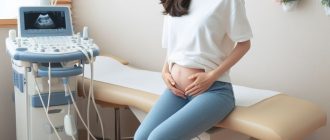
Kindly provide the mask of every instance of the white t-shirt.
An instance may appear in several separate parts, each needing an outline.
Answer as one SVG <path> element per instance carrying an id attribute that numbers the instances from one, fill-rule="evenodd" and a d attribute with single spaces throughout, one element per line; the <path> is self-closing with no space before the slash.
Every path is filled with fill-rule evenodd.
<path id="1" fill-rule="evenodd" d="M 167 60 L 170 70 L 174 63 L 185 67 L 203 69 L 207 72 L 215 69 L 223 62 L 233 49 L 235 46 L 235 42 L 241 42 L 246 41 L 252 38 L 252 33 L 245 11 L 244 0 L 192 0 L 189 9 L 189 14 L 179 17 L 165 16 L 163 28 L 163 37 L 162 44 L 163 48 L 167 48 Z M 217 81 L 230 82 L 229 72 L 225 72 Z"/>

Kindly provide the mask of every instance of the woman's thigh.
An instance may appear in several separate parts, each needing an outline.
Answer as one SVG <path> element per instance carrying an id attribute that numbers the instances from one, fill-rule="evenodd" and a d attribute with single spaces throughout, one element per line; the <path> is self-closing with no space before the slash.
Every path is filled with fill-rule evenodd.
<path id="1" fill-rule="evenodd" d="M 148 113 L 146 117 L 142 122 L 135 134 L 134 139 L 137 140 L 147 140 L 148 137 L 151 132 L 152 131 L 161 123 L 172 115 L 179 110 L 186 104 L 188 103 L 188 100 L 185 100 L 175 95 L 168 89 L 167 88 L 164 92 L 160 97 L 149 113 Z"/>
<path id="2" fill-rule="evenodd" d="M 215 125 L 217 123 L 224 119 L 233 109 L 235 105 L 235 101 L 233 95 L 231 84 L 227 83 L 215 83 L 208 91 L 202 94 L 195 97 L 187 104 L 169 118 L 163 122 L 153 130 L 149 137 L 149 140 L 186 140 L 190 139 L 196 136 Z"/>

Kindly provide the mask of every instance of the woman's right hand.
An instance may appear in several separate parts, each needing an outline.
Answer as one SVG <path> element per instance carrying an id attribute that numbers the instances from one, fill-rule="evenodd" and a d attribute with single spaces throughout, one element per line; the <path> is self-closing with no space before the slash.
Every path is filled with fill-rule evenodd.
<path id="1" fill-rule="evenodd" d="M 186 99 L 186 97 L 184 91 L 181 90 L 176 88 L 175 84 L 176 86 L 176 84 L 171 75 L 169 72 L 162 72 L 162 77 L 164 81 L 167 86 L 175 95 L 180 97 L 184 99 Z"/>

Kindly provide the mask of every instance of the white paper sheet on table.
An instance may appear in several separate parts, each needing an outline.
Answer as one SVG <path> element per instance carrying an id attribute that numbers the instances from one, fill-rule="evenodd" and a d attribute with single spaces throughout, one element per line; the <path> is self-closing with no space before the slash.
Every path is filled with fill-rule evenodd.
<path id="1" fill-rule="evenodd" d="M 122 86 L 140 90 L 145 91 L 156 94 L 161 95 L 166 87 L 161 78 L 161 72 L 154 72 L 145 70 L 137 69 L 124 65 L 113 59 L 109 57 L 102 56 L 98 56 L 94 64 L 94 80 Z M 241 86 L 233 85 L 234 92 L 237 106 L 250 106 L 263 100 L 271 97 L 278 94 L 280 93 L 275 91 L 257 89 L 245 87 Z M 90 66 L 86 64 L 85 71 L 86 78 L 90 78 Z"/>

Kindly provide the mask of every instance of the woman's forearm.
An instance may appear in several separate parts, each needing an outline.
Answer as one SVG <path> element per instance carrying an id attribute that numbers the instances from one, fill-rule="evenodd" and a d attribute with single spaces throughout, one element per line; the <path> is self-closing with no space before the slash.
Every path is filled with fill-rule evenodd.
<path id="1" fill-rule="evenodd" d="M 238 42 L 236 46 L 230 54 L 215 70 L 211 71 L 211 72 L 215 79 L 218 79 L 221 75 L 227 71 L 241 59 L 246 53 L 249 49 L 251 45 L 250 40 L 248 41 L 242 42 Z"/>

